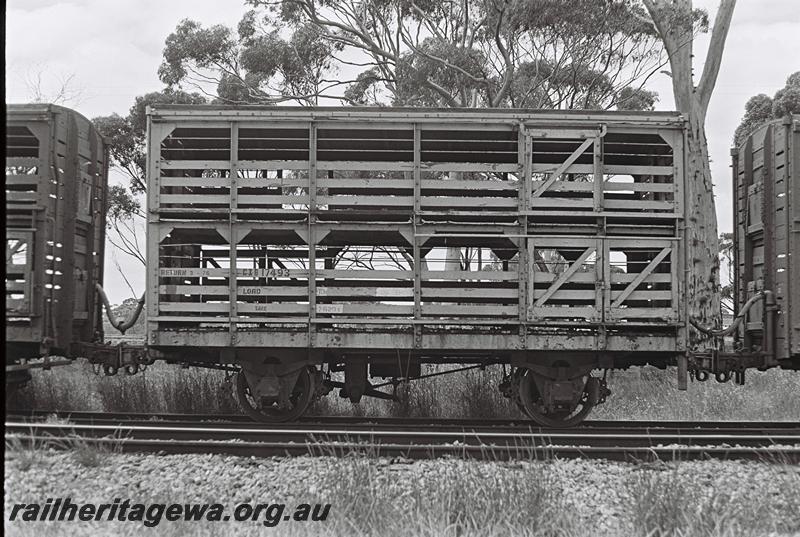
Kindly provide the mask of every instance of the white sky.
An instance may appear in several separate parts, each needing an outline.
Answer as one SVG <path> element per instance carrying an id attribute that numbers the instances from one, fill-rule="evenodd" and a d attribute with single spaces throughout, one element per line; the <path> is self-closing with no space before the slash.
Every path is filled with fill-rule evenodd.
<path id="1" fill-rule="evenodd" d="M 35 0 L 8 0 L 6 18 L 6 102 L 26 102 L 32 97 L 26 80 L 43 71 L 42 84 L 46 93 L 54 90 L 61 78 L 74 74 L 73 87 L 81 91 L 81 99 L 67 104 L 89 118 L 114 112 L 125 115 L 137 95 L 163 88 L 157 76 L 165 38 L 182 18 L 190 18 L 207 25 L 222 23 L 234 27 L 247 9 L 242 0 L 77 0 L 69 1 Z M 712 171 L 717 191 L 718 218 L 721 231 L 731 231 L 731 206 L 729 152 L 733 133 L 743 114 L 745 102 L 754 94 L 765 93 L 771 96 L 784 85 L 789 74 L 800 69 L 800 0 L 739 0 L 733 19 L 721 69 L 707 119 Z M 111 258 L 110 248 L 107 257 L 105 284 L 112 302 L 117 303 L 130 295 Z M 670 80 L 664 75 L 657 75 L 647 87 L 660 94 L 659 110 L 673 109 Z M 144 290 L 144 272 L 139 265 L 116 254 L 138 295 Z M 701 73 L 708 37 L 703 35 L 695 42 L 696 74 Z M 712 20 L 719 0 L 695 0 L 695 6 L 709 9 Z"/>

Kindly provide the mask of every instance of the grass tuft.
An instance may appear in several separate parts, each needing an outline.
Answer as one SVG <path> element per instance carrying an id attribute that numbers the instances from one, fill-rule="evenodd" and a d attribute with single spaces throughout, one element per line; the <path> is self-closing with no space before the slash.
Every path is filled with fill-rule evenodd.
<path id="1" fill-rule="evenodd" d="M 157 364 L 134 376 L 128 376 L 121 373 L 112 377 L 94 375 L 90 364 L 81 362 L 49 371 L 35 372 L 32 381 L 19 390 L 14 400 L 9 402 L 9 408 L 86 411 L 171 413 L 239 413 L 240 409 L 233 394 L 232 384 L 225 382 L 225 372 L 194 368 L 188 369 L 166 364 Z"/>
<path id="2" fill-rule="evenodd" d="M 6 457 L 10 460 L 15 461 L 17 469 L 24 472 L 40 465 L 44 458 L 45 445 L 40 441 L 36 439 L 27 439 L 17 436 L 7 435 L 5 438 L 5 447 Z"/>
<path id="3" fill-rule="evenodd" d="M 629 487 L 632 500 L 629 513 L 629 519 L 634 535 L 645 537 L 717 537 L 750 536 L 773 534 L 797 534 L 800 530 L 800 475 L 796 468 L 767 464 L 764 469 L 770 472 L 777 487 L 772 497 L 746 489 L 734 489 L 716 484 L 706 488 L 698 487 L 679 472 L 678 464 L 669 469 L 660 471 L 642 470 L 636 472 Z"/>
<path id="4" fill-rule="evenodd" d="M 433 417 L 441 415 L 440 400 L 441 398 L 437 395 L 435 383 L 429 380 L 423 380 L 418 381 L 406 382 L 399 385 L 396 391 L 397 401 L 390 403 L 389 415 L 396 417 L 413 417 L 420 418 Z"/>
<path id="5" fill-rule="evenodd" d="M 609 383 L 612 393 L 605 404 L 593 409 L 590 419 L 693 420 L 754 420 L 783 420 L 800 421 L 800 376 L 798 372 L 776 369 L 763 372 L 748 371 L 745 386 L 738 386 L 731 382 L 721 384 L 711 379 L 705 382 L 691 382 L 686 392 L 678 391 L 675 368 L 669 368 L 665 371 L 648 366 L 624 372 L 614 371 L 610 373 Z"/>
<path id="6" fill-rule="evenodd" d="M 498 472 L 498 467 L 492 464 L 452 460 L 431 468 L 432 473 L 423 473 L 412 488 L 402 487 L 387 469 L 368 457 L 350 456 L 333 460 L 334 469 L 322 475 L 320 491 L 321 497 L 335 498 L 337 505 L 337 527 L 344 530 L 341 534 L 356 535 L 373 535 L 377 531 L 382 535 L 393 536 L 398 535 L 431 536 L 502 535 L 559 536 L 579 534 L 575 509 L 567 501 L 559 479 L 544 463 L 527 463 L 522 467 Z"/>
<path id="7" fill-rule="evenodd" d="M 95 376 L 89 363 L 78 363 L 48 371 L 34 372 L 32 381 L 18 391 L 8 408 L 67 410 L 84 411 L 223 414 L 240 412 L 231 384 L 225 381 L 224 372 L 194 368 L 188 369 L 160 363 L 131 378 L 122 374 L 112 377 Z M 691 383 L 687 392 L 677 391 L 674 370 L 661 371 L 651 367 L 644 367 L 625 372 L 612 371 L 608 380 L 612 393 L 607 402 L 593 410 L 590 419 L 691 420 L 800 420 L 800 373 L 775 369 L 764 372 L 748 372 L 747 385 L 719 384 L 713 381 Z M 476 418 L 520 417 L 520 413 L 513 403 L 501 395 L 497 388 L 501 375 L 500 368 L 495 366 L 482 370 L 472 370 L 399 384 L 396 391 L 397 401 L 392 402 L 365 397 L 358 405 L 337 397 L 337 390 L 314 404 L 308 414 L 317 415 Z M 444 371 L 445 366 L 426 366 L 422 374 Z"/>
<path id="8" fill-rule="evenodd" d="M 70 451 L 73 459 L 80 465 L 89 468 L 96 468 L 105 465 L 111 456 L 122 453 L 124 439 L 115 434 L 108 437 L 97 439 L 84 438 L 76 435 L 72 436 L 62 443 L 59 447 Z"/>
<path id="9" fill-rule="evenodd" d="M 511 399 L 505 398 L 498 389 L 499 378 L 496 371 L 488 370 L 469 370 L 464 372 L 463 388 L 460 392 L 460 403 L 466 417 L 483 418 L 501 418 L 516 417 L 520 415 L 519 411 Z"/>

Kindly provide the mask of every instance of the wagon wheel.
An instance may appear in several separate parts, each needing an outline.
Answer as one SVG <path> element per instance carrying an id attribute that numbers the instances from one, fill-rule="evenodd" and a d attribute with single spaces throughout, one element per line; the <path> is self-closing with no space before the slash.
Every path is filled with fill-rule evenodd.
<path id="1" fill-rule="evenodd" d="M 260 406 L 253 396 L 244 373 L 240 371 L 237 375 L 236 383 L 237 397 L 245 413 L 254 420 L 264 422 L 286 422 L 298 419 L 307 409 L 313 399 L 314 391 L 314 380 L 312 368 L 305 367 L 301 369 L 294 387 L 289 397 L 290 408 L 278 408 L 278 397 L 263 397 Z"/>
<path id="2" fill-rule="evenodd" d="M 599 389 L 599 381 L 591 376 L 588 380 L 583 393 L 577 405 L 569 411 L 563 411 L 547 412 L 542 403 L 540 394 L 530 370 L 526 370 L 520 380 L 520 397 L 524 412 L 539 425 L 556 428 L 567 428 L 575 426 L 583 421 L 597 402 L 596 392 L 593 396 L 591 392 Z"/>

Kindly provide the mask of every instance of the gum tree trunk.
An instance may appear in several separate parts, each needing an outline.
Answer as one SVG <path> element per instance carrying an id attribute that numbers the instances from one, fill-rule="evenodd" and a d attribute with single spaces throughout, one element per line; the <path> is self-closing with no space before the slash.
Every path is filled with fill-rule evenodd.
<path id="1" fill-rule="evenodd" d="M 691 298 L 690 305 L 690 314 L 706 325 L 717 325 L 720 321 L 718 233 L 715 202 L 711 177 L 706 135 L 704 125 L 696 119 L 697 115 L 690 115 L 688 123 L 686 165 L 689 212 L 686 221 L 689 232 L 689 257 L 688 262 L 691 273 L 688 279 L 687 295 Z"/>
<path id="2" fill-rule="evenodd" d="M 676 107 L 687 119 L 686 173 L 688 206 L 686 224 L 689 232 L 687 294 L 690 301 L 690 315 L 705 325 L 718 325 L 720 321 L 719 266 L 716 212 L 705 128 L 705 117 L 720 67 L 723 50 L 736 0 L 721 0 L 714 24 L 704 69 L 699 83 L 695 87 L 692 71 L 694 19 L 692 0 L 643 0 L 655 26 L 664 43 L 669 59 Z"/>

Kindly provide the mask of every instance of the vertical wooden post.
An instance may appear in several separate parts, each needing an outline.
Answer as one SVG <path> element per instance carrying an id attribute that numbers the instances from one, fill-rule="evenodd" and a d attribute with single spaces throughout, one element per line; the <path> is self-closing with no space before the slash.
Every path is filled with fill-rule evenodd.
<path id="1" fill-rule="evenodd" d="M 315 347 L 316 331 L 315 319 L 316 315 L 316 227 L 317 189 L 317 126 L 312 121 L 309 125 L 309 142 L 308 197 L 309 201 L 308 208 L 308 300 L 308 348 Z"/>
<path id="2" fill-rule="evenodd" d="M 603 211 L 604 195 L 603 154 L 603 139 L 599 136 L 594 138 L 593 149 L 593 182 L 594 180 L 593 199 L 594 211 L 599 213 Z"/>
<path id="3" fill-rule="evenodd" d="M 30 222 L 33 232 L 27 235 L 28 251 L 27 260 L 28 270 L 25 278 L 27 286 L 28 310 L 31 315 L 31 329 L 30 340 L 42 342 L 48 335 L 47 328 L 49 321 L 47 320 L 50 306 L 45 300 L 45 267 L 52 268 L 52 262 L 46 262 L 48 241 L 54 241 L 54 225 L 48 225 L 48 218 L 51 214 L 47 207 L 55 207 L 49 195 L 57 193 L 57 186 L 51 182 L 58 177 L 54 165 L 52 153 L 55 141 L 53 120 L 41 125 L 28 127 L 40 143 L 36 162 L 37 170 L 37 204 L 42 210 L 32 210 L 30 214 Z"/>
<path id="4" fill-rule="evenodd" d="M 776 258 L 777 254 L 775 246 L 776 239 L 775 228 L 777 201 L 775 190 L 773 126 L 771 125 L 766 128 L 762 152 L 763 157 L 761 217 L 763 224 L 763 289 L 775 292 Z M 762 335 L 766 327 L 762 325 Z M 768 342 L 767 345 L 773 345 L 775 342 Z"/>
<path id="5" fill-rule="evenodd" d="M 790 291 L 790 297 L 784 304 L 784 311 L 782 311 L 785 342 L 781 349 L 775 349 L 779 356 L 797 354 L 797 332 L 800 327 L 797 311 L 800 311 L 800 290 L 794 282 L 797 275 L 797 259 L 788 253 L 800 251 L 800 204 L 800 188 L 798 188 L 798 175 L 800 175 L 800 121 L 794 120 L 792 116 L 785 117 L 782 126 L 785 130 L 785 140 L 784 153 L 785 157 L 784 178 L 786 192 L 784 209 L 785 213 L 786 257 L 786 263 L 785 280 L 791 284 L 787 286 Z"/>
<path id="6" fill-rule="evenodd" d="M 607 316 L 610 303 L 610 285 L 609 280 L 611 276 L 610 265 L 610 247 L 606 238 L 605 218 L 602 214 L 604 206 L 603 138 L 600 134 L 606 130 L 604 126 L 599 128 L 598 133 L 593 142 L 593 210 L 598 214 L 596 232 L 597 238 L 595 268 L 595 319 L 599 324 L 597 350 L 606 350 L 606 328 Z"/>
<path id="7" fill-rule="evenodd" d="M 96 194 L 97 196 L 95 206 L 97 222 L 96 223 L 96 243 L 94 264 L 97 268 L 97 282 L 102 285 L 104 281 L 104 257 L 105 251 L 106 209 L 108 201 L 108 173 L 110 154 L 109 148 L 103 144 L 102 157 L 102 166 L 98 171 L 98 188 Z M 103 304 L 95 294 L 95 301 L 97 313 L 97 324 L 96 332 L 99 336 L 98 340 L 103 342 L 104 338 L 103 325 Z M 96 288 L 90 291 L 96 293 Z"/>
<path id="8" fill-rule="evenodd" d="M 229 232 L 229 260 L 230 264 L 229 273 L 229 319 L 230 347 L 236 347 L 238 342 L 237 332 L 238 312 L 237 246 L 239 241 L 238 208 L 238 122 L 231 122 L 230 129 L 229 181 L 230 189 Z"/>
<path id="9" fill-rule="evenodd" d="M 740 168 L 738 147 L 731 150 L 732 164 L 732 200 L 734 220 L 733 224 L 732 251 L 732 259 L 730 269 L 733 274 L 733 287 L 732 298 L 733 313 L 734 319 L 738 314 L 740 297 L 739 292 L 740 281 L 739 256 L 740 216 L 742 210 L 742 205 L 740 197 L 740 178 L 739 174 Z M 741 338 L 742 330 L 741 325 L 733 334 L 734 345 L 738 344 Z"/>
<path id="10" fill-rule="evenodd" d="M 600 350 L 605 350 L 606 342 L 606 323 L 613 322 L 614 320 L 611 310 L 611 278 L 612 276 L 610 262 L 610 244 L 606 236 L 597 238 L 596 261 L 596 266 L 595 277 L 597 282 L 596 287 L 596 307 L 598 319 L 600 323 L 599 332 L 602 345 Z"/>
<path id="11" fill-rule="evenodd" d="M 163 123 L 154 124 L 148 106 L 148 116 L 146 137 L 149 150 L 147 156 L 147 193 L 147 233 L 146 237 L 147 263 L 146 285 L 147 293 L 145 301 L 147 332 L 149 336 L 149 344 L 158 345 L 159 275 L 160 258 L 159 253 L 160 227 L 160 214 L 158 210 L 160 205 L 160 187 L 161 159 L 160 142 L 164 137 L 166 129 Z"/>
<path id="12" fill-rule="evenodd" d="M 673 249 L 670 262 L 674 266 L 672 295 L 678 312 L 677 350 L 682 351 L 687 349 L 689 341 L 689 331 L 686 325 L 689 310 L 688 283 L 690 262 L 688 258 L 689 246 L 689 234 L 687 228 L 685 214 L 686 208 L 690 206 L 688 202 L 688 190 L 686 186 L 687 177 L 685 173 L 686 165 L 685 160 L 686 124 L 684 121 L 682 129 L 672 134 L 673 162 L 673 199 L 675 206 L 675 233 L 676 245 Z"/>
<path id="13" fill-rule="evenodd" d="M 753 138 L 749 137 L 744 148 L 744 175 L 741 187 L 744 197 L 742 214 L 740 215 L 742 224 L 742 234 L 740 238 L 742 244 L 740 249 L 744 262 L 740 276 L 739 299 L 743 305 L 750 297 L 748 291 L 750 283 L 753 282 L 753 242 L 748 230 L 751 216 L 748 196 L 750 186 L 754 184 L 753 169 Z M 753 344 L 752 337 L 747 329 L 749 314 L 747 314 L 742 325 L 743 344 L 745 348 L 751 348 Z"/>
<path id="14" fill-rule="evenodd" d="M 520 122 L 518 126 L 518 209 L 517 213 L 519 229 L 518 248 L 518 280 L 519 300 L 518 304 L 519 332 L 520 343 L 522 348 L 527 348 L 527 323 L 530 317 L 531 306 L 533 297 L 534 271 L 534 264 L 531 259 L 534 254 L 534 245 L 529 244 L 528 231 L 528 215 L 531 185 L 532 143 L 531 139 L 526 133 L 524 125 Z"/>
<path id="15" fill-rule="evenodd" d="M 59 182 L 59 195 L 55 205 L 61 205 L 60 216 L 56 221 L 58 238 L 55 245 L 54 280 L 56 285 L 60 285 L 60 290 L 54 285 L 51 296 L 55 296 L 56 328 L 56 344 L 59 348 L 67 350 L 73 338 L 73 328 L 75 292 L 76 225 L 77 207 L 77 194 L 81 177 L 79 162 L 79 129 L 74 114 L 64 113 L 66 126 L 66 153 L 64 157 L 64 169 Z M 61 256 L 61 262 L 56 260 Z"/>
<path id="16" fill-rule="evenodd" d="M 61 192 L 62 174 L 59 170 L 57 151 L 58 136 L 57 132 L 58 124 L 54 116 L 50 116 L 49 131 L 45 142 L 40 145 L 40 152 L 50 171 L 50 177 L 53 181 L 49 186 L 48 192 L 42 203 L 47 209 L 35 212 L 36 228 L 38 233 L 44 235 L 44 240 L 39 240 L 35 234 L 33 238 L 36 243 L 36 254 L 34 258 L 34 267 L 41 266 L 48 267 L 54 275 L 55 271 L 56 244 L 59 240 L 57 223 L 59 219 L 60 205 L 58 201 Z M 43 352 L 48 352 L 54 336 L 54 288 L 46 289 L 46 282 L 53 283 L 53 276 L 46 276 L 46 270 L 36 269 L 37 279 L 34 283 L 33 304 L 43 303 L 43 309 L 34 313 L 40 314 L 41 339 L 43 343 Z M 45 260 L 48 253 L 53 258 L 49 261 Z M 50 344 L 44 345 L 45 340 L 50 340 Z"/>
<path id="17" fill-rule="evenodd" d="M 413 156 L 414 162 L 413 166 L 414 200 L 412 219 L 412 226 L 414 274 L 413 288 L 414 304 L 414 321 L 413 325 L 414 341 L 414 348 L 420 348 L 422 344 L 422 335 L 423 327 L 421 323 L 422 316 L 421 299 L 422 260 L 418 228 L 421 199 L 421 131 L 418 123 L 414 123 Z"/>

